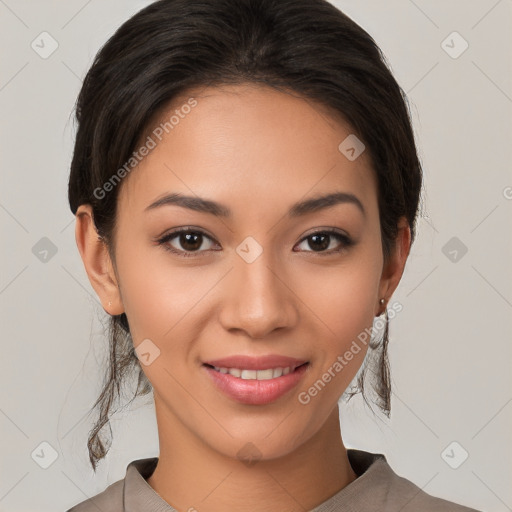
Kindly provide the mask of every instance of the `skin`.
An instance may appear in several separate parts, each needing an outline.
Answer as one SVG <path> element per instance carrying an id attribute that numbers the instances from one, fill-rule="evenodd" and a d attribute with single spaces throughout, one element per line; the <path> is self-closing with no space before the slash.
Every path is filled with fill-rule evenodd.
<path id="1" fill-rule="evenodd" d="M 147 482 L 177 510 L 298 511 L 311 510 L 357 478 L 349 463 L 339 426 L 338 399 L 356 374 L 367 352 L 364 348 L 305 406 L 298 401 L 298 394 L 310 388 L 384 309 L 378 299 L 389 300 L 400 280 L 410 248 L 410 229 L 404 217 L 400 219 L 395 248 L 388 262 L 383 261 L 376 182 L 367 151 L 351 162 L 337 148 L 352 131 L 347 123 L 310 100 L 262 86 L 240 84 L 192 91 L 173 102 L 163 119 L 193 95 L 199 103 L 122 182 L 118 200 L 118 217 L 114 263 L 95 230 L 90 205 L 82 205 L 77 212 L 76 240 L 87 274 L 105 310 L 112 316 L 126 312 L 135 346 L 149 338 L 161 354 L 143 369 L 153 387 L 160 445 L 159 464 Z M 234 354 L 255 355 L 278 354 L 305 359 L 311 364 L 297 387 L 268 405 L 242 405 L 216 390 L 201 362 Z M 145 213 L 149 203 L 172 191 L 220 202 L 232 210 L 232 218 L 223 218 L 170 204 Z M 179 226 L 192 226 L 208 233 L 190 258 L 179 257 L 153 241 Z M 350 192 L 359 198 L 366 212 L 364 216 L 354 204 L 342 203 L 292 219 L 286 213 L 294 202 L 337 191 Z M 345 248 L 334 236 L 323 253 L 306 237 L 318 228 L 334 228 L 348 235 L 355 243 Z M 248 235 L 256 239 L 264 252 L 249 264 L 235 250 Z M 250 441 L 257 448 L 261 460 L 246 466 L 236 453 Z M 166 244 L 186 251 L 178 236 Z"/>

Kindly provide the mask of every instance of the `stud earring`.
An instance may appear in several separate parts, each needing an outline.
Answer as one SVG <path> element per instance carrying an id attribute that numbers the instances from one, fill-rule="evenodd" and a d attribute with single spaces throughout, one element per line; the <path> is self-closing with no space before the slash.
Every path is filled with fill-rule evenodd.
<path id="1" fill-rule="evenodd" d="M 385 298 L 381 298 L 379 301 L 380 306 L 385 305 L 386 301 L 386 299 Z M 379 315 L 379 316 L 387 310 L 385 308 L 384 311 L 380 312 Z"/>

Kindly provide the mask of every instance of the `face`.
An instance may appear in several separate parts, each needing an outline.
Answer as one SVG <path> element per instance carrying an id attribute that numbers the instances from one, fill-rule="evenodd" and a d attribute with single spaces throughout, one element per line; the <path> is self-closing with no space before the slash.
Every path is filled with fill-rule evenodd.
<path id="1" fill-rule="evenodd" d="M 163 118 L 168 119 L 177 109 L 181 115 L 157 145 L 122 182 L 118 202 L 115 255 L 115 268 L 122 306 L 128 317 L 135 348 L 141 346 L 143 369 L 153 387 L 159 423 L 165 422 L 170 432 L 179 430 L 222 453 L 233 457 L 248 442 L 255 444 L 263 458 L 273 458 L 291 452 L 319 432 L 335 409 L 339 398 L 359 369 L 366 353 L 365 344 L 340 366 L 336 364 L 380 312 L 379 297 L 389 298 L 401 272 L 395 272 L 393 282 L 386 273 L 382 255 L 376 181 L 366 152 L 351 161 L 337 148 L 351 132 L 350 126 L 309 100 L 264 87 L 237 85 L 191 91 L 175 102 Z M 181 108 L 192 96 L 197 103 L 193 108 Z"/>

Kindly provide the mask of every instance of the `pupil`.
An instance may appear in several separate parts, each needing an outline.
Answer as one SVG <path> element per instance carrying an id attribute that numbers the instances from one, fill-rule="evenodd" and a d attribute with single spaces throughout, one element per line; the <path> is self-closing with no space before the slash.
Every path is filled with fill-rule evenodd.
<path id="1" fill-rule="evenodd" d="M 315 241 L 312 245 L 310 241 L 309 243 L 310 247 L 314 250 L 321 250 L 326 249 L 329 245 L 329 235 L 321 234 L 320 235 L 316 234 L 311 236 L 311 240 Z M 315 243 L 320 240 L 318 239 L 322 239 L 322 240 L 320 244 L 315 246 Z"/>
<path id="2" fill-rule="evenodd" d="M 193 234 L 187 233 L 185 234 L 181 234 L 180 238 L 180 242 L 183 248 L 187 250 L 197 250 L 201 246 L 202 238 L 202 234 Z"/>

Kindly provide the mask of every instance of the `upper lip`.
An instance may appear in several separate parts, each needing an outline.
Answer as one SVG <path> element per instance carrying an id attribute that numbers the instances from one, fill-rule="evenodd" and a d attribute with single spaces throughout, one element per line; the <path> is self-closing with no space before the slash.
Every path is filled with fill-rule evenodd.
<path id="1" fill-rule="evenodd" d="M 274 354 L 270 355 L 260 356 L 237 355 L 229 356 L 224 358 L 204 361 L 204 363 L 219 368 L 233 368 L 255 370 L 260 370 L 291 367 L 293 369 L 307 362 L 306 360 Z"/>

